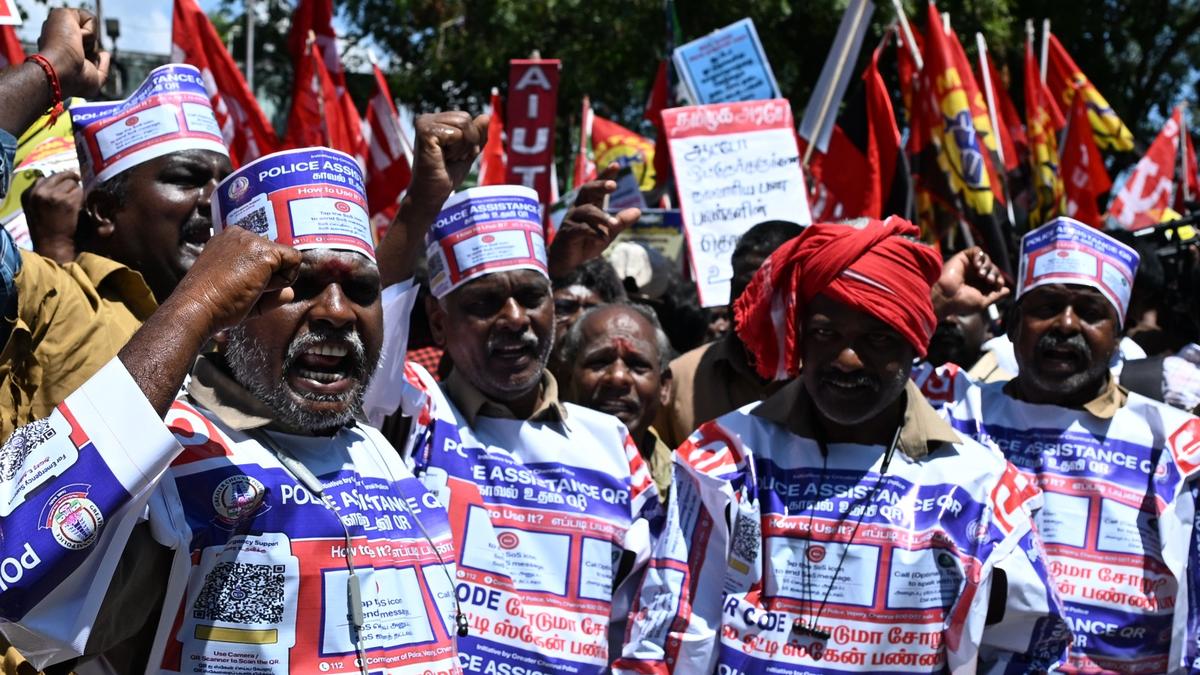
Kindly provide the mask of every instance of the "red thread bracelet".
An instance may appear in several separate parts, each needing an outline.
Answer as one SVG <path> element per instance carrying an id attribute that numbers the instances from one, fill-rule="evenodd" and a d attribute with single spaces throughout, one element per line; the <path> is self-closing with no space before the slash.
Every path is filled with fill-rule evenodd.
<path id="1" fill-rule="evenodd" d="M 36 53 L 27 57 L 25 62 L 34 62 L 43 70 L 52 88 L 53 104 L 49 112 L 49 119 L 46 126 L 48 127 L 53 125 L 64 111 L 62 91 L 58 77 L 53 67 L 47 59 L 41 55 Z"/>

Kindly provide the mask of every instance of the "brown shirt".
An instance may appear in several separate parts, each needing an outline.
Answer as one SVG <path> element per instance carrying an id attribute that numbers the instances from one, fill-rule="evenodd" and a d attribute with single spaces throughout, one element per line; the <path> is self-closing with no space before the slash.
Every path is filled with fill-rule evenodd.
<path id="1" fill-rule="evenodd" d="M 962 439 L 949 423 L 939 415 L 929 403 L 916 385 L 911 380 L 906 383 L 904 420 L 900 432 L 898 448 L 912 459 L 921 459 L 944 443 L 955 444 L 961 443 Z M 816 412 L 809 396 L 801 381 L 797 379 L 790 382 L 752 411 L 753 415 L 779 424 L 795 435 L 804 438 L 816 438 L 817 434 L 814 424 Z"/>
<path id="2" fill-rule="evenodd" d="M 17 317 L 11 327 L 11 334 L 0 355 L 0 440 L 6 440 L 15 428 L 49 415 L 55 407 L 117 354 L 141 324 L 158 306 L 139 274 L 109 259 L 86 253 L 80 255 L 76 261 L 62 266 L 34 253 L 22 251 L 22 267 L 15 279 L 18 295 Z"/>
<path id="3" fill-rule="evenodd" d="M 700 425 L 749 403 L 761 400 L 779 388 L 782 383 L 763 381 L 748 363 L 742 344 L 731 334 L 714 342 L 703 345 L 676 358 L 670 365 L 674 391 L 672 400 L 661 408 L 654 424 L 663 441 L 670 447 L 676 448 Z"/>

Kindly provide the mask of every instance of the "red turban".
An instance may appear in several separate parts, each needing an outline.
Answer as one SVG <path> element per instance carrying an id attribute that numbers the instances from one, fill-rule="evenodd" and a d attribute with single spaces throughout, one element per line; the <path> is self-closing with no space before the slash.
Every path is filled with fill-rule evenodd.
<path id="1" fill-rule="evenodd" d="M 775 251 L 762 265 L 734 306 L 737 333 L 754 360 L 758 373 L 765 378 L 783 379 L 798 376 L 800 364 L 799 351 L 801 324 L 806 305 L 819 294 L 874 316 L 895 328 L 923 358 L 936 323 L 930 296 L 932 285 L 941 275 L 941 259 L 935 249 L 904 237 L 917 237 L 920 229 L 895 215 L 883 221 L 867 220 L 865 226 L 825 223 L 810 225 L 802 234 Z"/>

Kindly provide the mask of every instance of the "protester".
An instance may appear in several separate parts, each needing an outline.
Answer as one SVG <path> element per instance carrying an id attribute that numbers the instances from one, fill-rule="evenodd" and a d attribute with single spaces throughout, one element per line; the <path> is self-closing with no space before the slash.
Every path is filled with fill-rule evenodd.
<path id="1" fill-rule="evenodd" d="M 1070 638 L 1047 573 L 1030 513 L 1039 495 L 1012 466 L 986 447 L 954 432 L 907 379 L 914 357 L 923 356 L 936 321 L 931 286 L 942 314 L 993 301 L 999 293 L 995 276 L 953 286 L 947 279 L 968 279 L 966 260 L 953 258 L 945 275 L 936 252 L 912 240 L 918 228 L 894 217 L 882 222 L 813 225 L 770 257 L 735 304 L 738 332 L 763 377 L 798 377 L 760 404 L 749 405 L 705 424 L 678 449 L 666 525 L 645 578 L 626 647 L 616 672 L 766 673 L 784 669 L 824 672 L 894 671 L 905 665 L 910 672 L 1043 671 L 1061 661 Z"/>
<path id="2" fill-rule="evenodd" d="M 406 197 L 387 238 L 430 230 L 427 252 L 433 296 L 429 318 L 434 337 L 453 362 L 453 369 L 440 385 L 416 364 L 385 364 L 367 395 L 363 408 L 373 422 L 398 410 L 408 418 L 405 435 L 393 437 L 418 476 L 449 510 L 458 565 L 456 593 L 469 624 L 469 634 L 457 640 L 462 666 L 467 673 L 516 672 L 541 663 L 580 673 L 604 673 L 609 661 L 609 623 L 625 620 L 634 584 L 628 583 L 649 555 L 650 521 L 659 508 L 654 483 L 641 456 L 620 419 L 561 401 L 558 382 L 546 368 L 555 332 L 550 279 L 598 254 L 638 212 L 611 217 L 594 205 L 610 186 L 600 185 L 563 222 L 547 262 L 535 192 L 515 186 L 491 186 L 463 191 L 435 210 L 436 198 L 417 203 Z M 458 112 L 418 118 L 413 189 L 446 199 L 466 174 L 486 138 L 485 123 Z M 446 263 L 450 255 L 476 263 L 463 269 Z M 405 319 L 384 308 L 388 328 Z"/>
<path id="3" fill-rule="evenodd" d="M 552 281 L 552 288 L 555 313 L 555 339 L 557 345 L 566 333 L 585 311 L 603 304 L 622 302 L 627 299 L 626 293 L 611 264 L 602 257 L 597 257 L 583 263 L 565 276 Z"/>
<path id="4" fill-rule="evenodd" d="M 1135 250 L 1069 217 L 1058 218 L 1024 236 L 1017 301 L 1008 330 L 1016 349 L 1019 372 L 1011 382 L 989 384 L 973 391 L 952 410 L 955 427 L 997 448 L 1046 494 L 1036 519 L 1075 639 L 1067 672 L 1178 672 L 1195 663 L 1199 625 L 1183 599 L 1193 594 L 1194 567 L 1195 479 L 1200 473 L 1200 419 L 1120 388 L 1109 366 L 1118 349 L 1138 260 Z"/>
<path id="5" fill-rule="evenodd" d="M 669 365 L 671 354 L 670 345 L 653 311 L 641 305 L 616 304 L 597 307 L 584 313 L 564 337 L 561 351 L 562 361 L 570 366 L 565 387 L 567 401 L 615 416 L 625 424 L 643 459 L 648 465 L 662 502 L 668 497 L 671 477 L 672 451 L 655 432 L 651 425 L 660 407 L 669 401 L 672 382 Z"/>
<path id="6" fill-rule="evenodd" d="M 17 251 L 6 231 L 0 234 L 0 250 L 5 251 L 5 303 L 13 323 L 4 322 L 4 346 L 0 356 L 0 439 L 6 439 L 17 426 L 45 417 L 60 402 L 112 358 L 157 304 L 137 274 L 111 260 L 84 254 L 74 263 L 61 267 L 35 254 Z M 58 103 L 50 73 L 54 73 L 62 97 L 94 95 L 107 75 L 109 54 L 98 49 L 96 18 L 83 10 L 53 9 L 42 26 L 40 58 L 0 72 L 0 87 L 6 92 L 5 103 L 0 106 L 0 187 L 9 188 L 16 138 L 45 111 Z"/>
<path id="7" fill-rule="evenodd" d="M 671 365 L 674 388 L 672 401 L 661 409 L 654 426 L 669 447 L 677 447 L 701 424 L 748 403 L 762 399 L 776 388 L 771 382 L 758 376 L 737 334 L 731 330 L 721 339 L 705 344 L 676 358 Z M 734 276 L 731 282 L 731 297 L 736 299 L 768 256 L 803 230 L 798 224 L 784 221 L 767 221 L 754 226 L 741 236 L 732 256 Z"/>

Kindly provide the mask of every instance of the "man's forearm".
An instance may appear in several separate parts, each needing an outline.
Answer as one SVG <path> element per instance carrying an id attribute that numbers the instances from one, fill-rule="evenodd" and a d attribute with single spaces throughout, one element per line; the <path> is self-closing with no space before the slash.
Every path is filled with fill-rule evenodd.
<path id="1" fill-rule="evenodd" d="M 436 219 L 442 204 L 410 195 L 404 196 L 397 215 L 377 250 L 382 288 L 411 278 L 424 245 L 425 235 Z"/>
<path id="2" fill-rule="evenodd" d="M 39 117 L 49 110 L 53 103 L 51 88 L 46 74 L 36 63 L 28 62 L 13 66 L 0 72 L 0 91 L 5 91 L 5 96 L 0 99 L 0 127 L 19 138 Z"/>
<path id="3" fill-rule="evenodd" d="M 209 332 L 200 327 L 208 325 L 208 318 L 192 304 L 169 298 L 140 328 L 118 354 L 122 363 L 156 412 L 161 416 L 165 415 L 175 398 L 194 360 L 209 338 Z"/>

